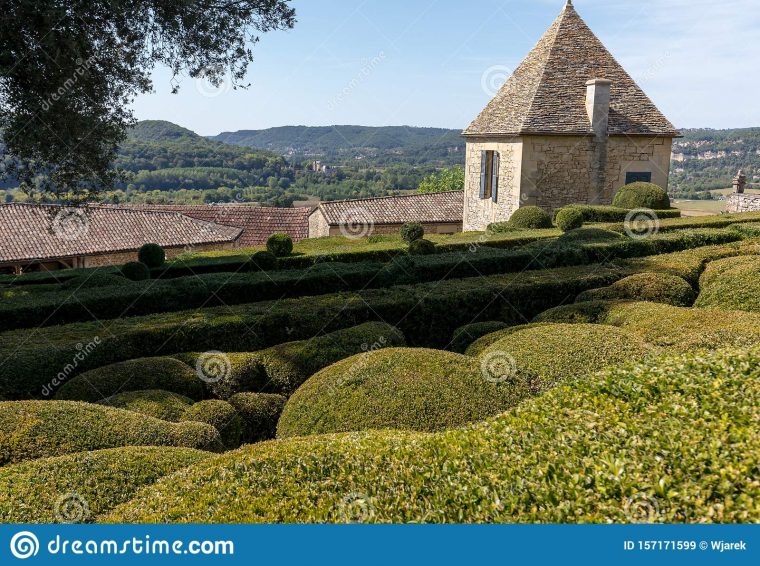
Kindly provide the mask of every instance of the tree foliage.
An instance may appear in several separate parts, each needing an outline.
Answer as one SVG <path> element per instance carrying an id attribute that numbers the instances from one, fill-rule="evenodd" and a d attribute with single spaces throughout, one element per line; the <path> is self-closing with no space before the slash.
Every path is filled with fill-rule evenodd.
<path id="1" fill-rule="evenodd" d="M 443 192 L 460 191 L 464 189 L 464 171 L 461 167 L 455 166 L 441 171 L 426 178 L 419 186 L 418 193 L 430 193 Z"/>
<path id="2" fill-rule="evenodd" d="M 226 79 L 241 87 L 259 33 L 294 26 L 295 13 L 285 0 L 195 0 L 186 2 L 61 0 L 7 0 L 0 15 L 0 127 L 3 131 L 4 150 L 2 174 L 15 176 L 25 190 L 81 201 L 115 185 L 122 174 L 111 165 L 133 119 L 128 105 L 135 95 L 151 91 L 150 73 L 157 64 L 165 65 L 173 72 L 172 91 L 178 91 L 180 75 L 204 79 L 217 86 Z"/>

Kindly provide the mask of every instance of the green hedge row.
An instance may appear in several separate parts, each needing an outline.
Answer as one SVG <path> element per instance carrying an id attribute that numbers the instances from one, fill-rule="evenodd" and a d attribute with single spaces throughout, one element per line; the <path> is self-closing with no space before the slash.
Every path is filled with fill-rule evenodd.
<path id="1" fill-rule="evenodd" d="M 666 357 L 609 370 L 550 391 L 484 423 L 465 429 L 433 434 L 387 431 L 294 439 L 251 446 L 193 466 L 158 482 L 99 520 L 116 523 L 250 523 L 254 522 L 483 523 L 756 523 L 760 518 L 757 507 L 760 491 L 757 477 L 757 426 L 760 410 L 755 394 L 760 384 L 760 349 L 756 348 L 703 355 Z"/>
<path id="2" fill-rule="evenodd" d="M 624 222 L 631 211 L 628 209 L 611 206 L 599 205 L 572 204 L 565 207 L 577 210 L 582 214 L 584 223 L 601 223 Z M 655 210 L 654 212 L 659 219 L 681 218 L 681 213 L 680 209 Z M 555 221 L 560 208 L 554 211 L 554 217 L 553 221 Z"/>
<path id="3" fill-rule="evenodd" d="M 74 453 L 69 455 L 30 461 L 0 468 L 0 492 L 4 494 L 0 501 L 0 523 L 91 523 L 99 515 L 128 500 L 140 489 L 165 476 L 209 458 L 211 453 L 187 448 L 157 447 L 131 447 L 126 447 Z"/>
<path id="4" fill-rule="evenodd" d="M 0 401 L 0 466 L 32 459 L 63 455 L 78 452 L 125 446 L 172 446 L 211 450 L 216 450 L 220 442 L 218 432 L 211 426 L 195 422 L 171 423 L 129 411 L 88 403 L 65 401 Z"/>
<path id="5" fill-rule="evenodd" d="M 626 275 L 623 269 L 597 266 L 578 267 L 463 279 L 346 293 L 237 306 L 211 308 L 196 312 L 181 312 L 37 329 L 33 341 L 28 340 L 29 331 L 19 330 L 0 334 L 0 358 L 4 360 L 0 382 L 0 394 L 10 398 L 33 398 L 55 381 L 65 381 L 84 371 L 130 359 L 197 351 L 250 352 L 288 341 L 311 338 L 322 333 L 380 320 L 398 327 L 412 345 L 444 347 L 454 329 L 476 321 L 499 320 L 510 323 L 521 323 L 543 311 L 573 298 L 586 289 L 605 286 Z"/>
<path id="6" fill-rule="evenodd" d="M 223 305 L 234 305 L 280 298 L 373 288 L 537 269 L 605 262 L 617 259 L 668 253 L 705 245 L 726 243 L 740 240 L 742 235 L 730 230 L 700 229 L 661 234 L 645 239 L 618 238 L 610 239 L 605 232 L 593 228 L 572 232 L 560 238 L 536 242 L 511 250 L 497 250 L 482 246 L 470 252 L 455 252 L 428 256 L 400 257 L 385 265 L 372 263 L 318 265 L 306 270 L 247 274 L 224 274 L 182 278 L 173 280 L 137 282 L 123 287 L 112 286 L 25 296 L 0 304 L 0 331 L 92 320 L 100 320 Z"/>
<path id="7" fill-rule="evenodd" d="M 400 328 L 411 345 L 445 348 L 449 337 L 458 327 L 474 322 L 495 320 L 518 325 L 547 309 L 572 300 L 582 291 L 606 286 L 629 275 L 642 272 L 662 272 L 680 276 L 694 284 L 708 261 L 725 257 L 756 253 L 756 242 L 738 242 L 722 246 L 712 246 L 663 255 L 623 260 L 607 266 L 584 266 L 446 281 L 305 298 L 181 312 L 36 329 L 32 341 L 27 330 L 0 333 L 0 359 L 4 360 L 0 382 L 0 397 L 21 399 L 38 397 L 40 392 L 87 370 L 130 359 L 195 351 L 252 352 L 285 342 L 311 338 L 319 334 L 381 319 Z"/>

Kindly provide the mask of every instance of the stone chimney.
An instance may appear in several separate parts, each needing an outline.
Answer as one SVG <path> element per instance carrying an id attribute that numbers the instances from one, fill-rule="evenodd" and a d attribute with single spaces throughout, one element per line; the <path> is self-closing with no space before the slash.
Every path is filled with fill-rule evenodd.
<path id="1" fill-rule="evenodd" d="M 746 175 L 744 175 L 742 170 L 739 170 L 737 175 L 733 181 L 733 185 L 734 193 L 741 194 L 745 193 L 746 183 Z"/>
<path id="2" fill-rule="evenodd" d="M 606 79 L 598 78 L 587 81 L 586 102 L 586 109 L 594 136 L 591 168 L 592 172 L 592 185 L 589 200 L 591 204 L 598 204 L 605 202 L 604 195 L 606 187 L 606 175 L 608 148 L 608 128 L 611 91 L 611 81 Z"/>
<path id="3" fill-rule="evenodd" d="M 611 81 L 606 79 L 597 78 L 591 80 L 586 83 L 587 88 L 586 97 L 586 108 L 592 129 L 597 137 L 604 136 L 606 137 L 609 117 Z"/>

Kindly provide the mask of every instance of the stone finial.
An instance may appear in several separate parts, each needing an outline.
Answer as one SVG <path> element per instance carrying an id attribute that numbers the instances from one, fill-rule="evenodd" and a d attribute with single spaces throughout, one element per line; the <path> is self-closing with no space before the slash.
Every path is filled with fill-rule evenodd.
<path id="1" fill-rule="evenodd" d="M 746 184 L 746 176 L 741 169 L 739 170 L 736 176 L 733 181 L 733 186 L 734 192 L 738 194 L 742 194 L 745 192 Z"/>

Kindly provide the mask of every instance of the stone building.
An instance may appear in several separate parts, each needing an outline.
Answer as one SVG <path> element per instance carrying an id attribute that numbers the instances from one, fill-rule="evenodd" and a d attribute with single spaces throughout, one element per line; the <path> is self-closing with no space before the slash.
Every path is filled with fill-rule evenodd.
<path id="1" fill-rule="evenodd" d="M 362 237 L 374 234 L 397 234 L 403 224 L 409 222 L 418 222 L 424 225 L 426 234 L 453 234 L 462 230 L 463 192 L 453 192 L 435 193 L 324 202 L 314 209 L 309 217 L 308 233 L 310 238 L 333 236 Z"/>
<path id="2" fill-rule="evenodd" d="M 636 181 L 650 181 L 667 188 L 673 138 L 680 134 L 619 64 L 589 28 L 568 1 L 558 18 L 483 111 L 462 133 L 467 143 L 463 226 L 465 231 L 484 230 L 489 223 L 505 221 L 521 206 L 536 205 L 549 211 L 573 203 L 609 204 L 619 186 Z"/>
<path id="3" fill-rule="evenodd" d="M 237 247 L 242 229 L 205 222 L 174 212 L 156 212 L 96 206 L 69 208 L 52 205 L 16 204 L 0 204 L 0 273 L 10 273 L 117 265 L 136 260 L 139 248 L 145 243 L 155 243 L 164 247 L 167 256 L 172 257 L 188 251 L 199 252 Z"/>

